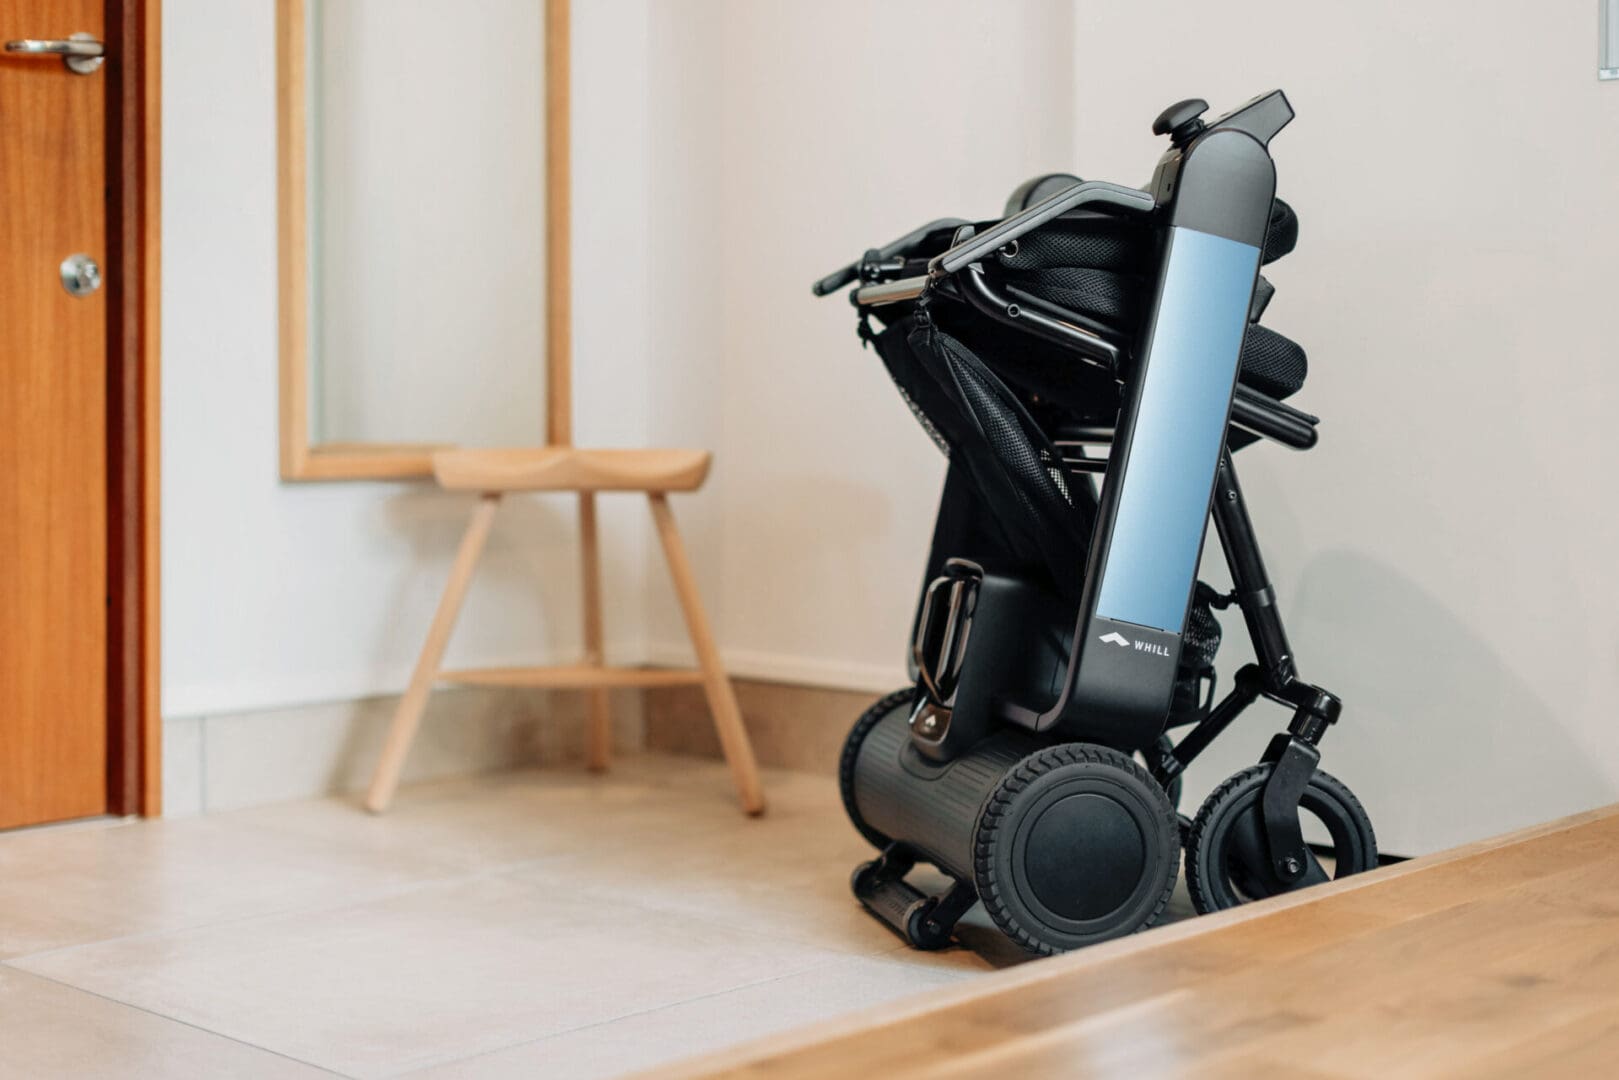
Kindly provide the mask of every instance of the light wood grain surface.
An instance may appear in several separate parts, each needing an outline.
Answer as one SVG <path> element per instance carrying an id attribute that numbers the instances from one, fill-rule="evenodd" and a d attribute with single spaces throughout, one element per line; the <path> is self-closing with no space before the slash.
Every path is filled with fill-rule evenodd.
<path id="1" fill-rule="evenodd" d="M 666 497 L 661 491 L 649 495 L 650 508 L 695 654 L 723 755 L 731 770 L 744 810 L 752 816 L 765 811 L 765 799 L 758 772 L 757 762 L 732 686 L 723 666 L 718 647 L 702 603 L 691 563 Z"/>
<path id="2" fill-rule="evenodd" d="M 659 1076 L 847 1077 L 1324 1076 L 1603 1076 L 1619 1068 L 1619 806 L 1609 808 L 973 981 L 965 987 L 724 1053 Z"/>
<path id="3" fill-rule="evenodd" d="M 107 608 L 108 574 L 107 289 L 76 298 L 64 289 L 58 267 L 67 255 L 81 253 L 108 267 L 105 148 L 107 75 L 73 75 L 56 57 L 33 57 L 0 53 L 0 828 L 88 816 L 107 810 Z M 59 37 L 79 30 L 104 37 L 103 6 L 91 0 L 21 0 L 0 7 L 0 40 Z"/>
<path id="4" fill-rule="evenodd" d="M 433 470 L 440 485 L 450 491 L 558 491 L 581 492 L 610 491 L 658 492 L 697 490 L 706 479 L 712 458 L 708 451 L 683 449 L 580 449 L 569 447 L 478 449 L 445 450 L 432 455 Z"/>
<path id="5" fill-rule="evenodd" d="M 400 702 L 389 730 L 378 766 L 365 799 L 365 806 L 374 812 L 385 810 L 393 798 L 408 750 L 414 738 L 432 686 L 438 675 L 442 658 L 490 532 L 501 498 L 497 493 L 480 496 L 458 550 L 447 584 L 407 690 Z"/>

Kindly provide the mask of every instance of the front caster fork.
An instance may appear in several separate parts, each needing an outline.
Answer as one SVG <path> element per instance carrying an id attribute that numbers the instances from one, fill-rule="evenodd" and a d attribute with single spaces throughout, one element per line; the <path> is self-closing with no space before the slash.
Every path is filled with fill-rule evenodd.
<path id="1" fill-rule="evenodd" d="M 915 856 L 903 844 L 891 843 L 877 859 L 861 864 L 853 873 L 851 883 L 854 894 L 866 909 L 913 947 L 922 950 L 936 950 L 949 945 L 956 924 L 977 899 L 976 890 L 969 884 L 952 878 L 952 887 L 940 896 L 927 896 L 903 879 L 915 865 Z"/>
<path id="2" fill-rule="evenodd" d="M 1176 781 L 1189 763 L 1246 708 L 1262 696 L 1293 706 L 1296 711 L 1287 731 L 1274 735 L 1260 761 L 1273 766 L 1261 800 L 1265 840 L 1272 871 L 1283 885 L 1290 886 L 1300 881 L 1312 866 L 1299 819 L 1301 800 L 1320 762 L 1319 740 L 1341 714 L 1342 702 L 1333 694 L 1285 674 L 1279 686 L 1254 664 L 1239 670 L 1233 691 L 1202 720 L 1178 745 L 1159 745 L 1150 766 L 1153 775 L 1167 788 Z"/>
<path id="3" fill-rule="evenodd" d="M 1260 761 L 1273 767 L 1260 800 L 1272 872 L 1288 887 L 1302 879 L 1311 863 L 1300 825 L 1300 801 L 1320 762 L 1319 739 L 1341 714 L 1341 701 L 1327 691 L 1295 680 L 1286 686 L 1281 695 L 1297 709 L 1288 730 L 1274 735 Z"/>

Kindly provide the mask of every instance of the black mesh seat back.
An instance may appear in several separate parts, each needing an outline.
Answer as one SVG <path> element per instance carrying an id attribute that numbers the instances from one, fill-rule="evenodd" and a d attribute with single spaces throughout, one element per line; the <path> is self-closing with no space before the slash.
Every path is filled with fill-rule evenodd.
<path id="1" fill-rule="evenodd" d="M 1038 423 L 1014 393 L 968 346 L 935 323 L 928 313 L 921 313 L 900 319 L 874 338 L 879 354 L 908 404 L 931 436 L 972 479 L 974 488 L 1015 567 L 1035 571 L 1063 594 L 1077 600 L 1095 509 L 1088 485 L 1074 489 L 1056 451 Z"/>
<path id="2" fill-rule="evenodd" d="M 1270 263 L 1290 253 L 1296 245 L 1298 234 L 1297 213 L 1284 201 L 1278 198 L 1273 200 L 1271 217 L 1262 254 L 1262 263 Z M 1006 201 L 1005 214 L 1010 216 L 1083 181 L 1072 174 L 1057 173 L 1038 176 L 1019 186 Z M 1127 222 L 1089 211 L 1072 211 L 1058 221 L 1085 222 L 1088 229 L 1100 226 L 1108 220 L 1116 222 L 1122 227 L 1129 227 Z M 1102 257 L 1077 249 L 1064 265 L 1078 265 L 1108 268 Z M 1024 238 L 1030 240 L 1047 233 L 1047 228 Z"/>
<path id="3" fill-rule="evenodd" d="M 1138 220 L 1082 209 L 1054 219 L 996 256 L 1004 282 L 1035 297 L 1090 318 L 1125 335 L 1133 335 L 1148 302 L 1156 253 L 1151 226 Z M 1307 356 L 1300 345 L 1268 328 L 1253 325 L 1245 339 L 1241 362 L 1241 381 L 1274 398 L 1286 398 L 1301 388 L 1307 374 Z M 1278 198 L 1274 202 L 1261 261 L 1269 264 L 1293 251 L 1298 239 L 1298 217 L 1289 205 Z M 1080 181 L 1063 173 L 1034 178 L 1015 191 L 1008 203 L 1009 214 Z M 1014 352 L 1022 345 L 1008 341 L 1004 349 L 988 348 L 989 353 Z"/>
<path id="4" fill-rule="evenodd" d="M 1006 550 L 1021 568 L 1039 568 L 1061 593 L 1077 596 L 1096 509 L 1090 484 L 1074 484 L 1046 433 L 1064 422 L 1111 424 L 1116 419 L 1120 394 L 1111 374 L 1083 362 L 1066 350 L 987 319 L 961 303 L 923 303 L 875 312 L 886 328 L 871 338 L 906 402 L 932 438 L 964 468 Z M 1075 211 L 1052 220 L 997 254 L 997 277 L 1008 286 L 1116 329 L 1132 339 L 1146 306 L 1158 253 L 1152 224 L 1093 211 Z M 1305 359 L 1302 348 L 1268 328 L 1251 323 L 1244 339 L 1240 379 L 1279 399 L 1296 391 L 1304 381 Z M 1276 200 L 1265 251 L 1267 262 L 1290 252 L 1297 239 L 1297 221 L 1290 208 Z M 1013 195 L 1011 211 L 1079 181 L 1071 176 L 1036 178 Z"/>

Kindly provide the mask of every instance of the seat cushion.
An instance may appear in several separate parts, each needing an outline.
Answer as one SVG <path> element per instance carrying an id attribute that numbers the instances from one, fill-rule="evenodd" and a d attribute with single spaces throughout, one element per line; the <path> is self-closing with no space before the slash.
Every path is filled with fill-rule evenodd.
<path id="1" fill-rule="evenodd" d="M 1081 210 L 1065 214 L 1028 234 L 996 255 L 1005 284 L 1092 320 L 1126 337 L 1134 334 L 1151 299 L 1154 233 L 1147 223 L 1098 212 Z M 1272 397 L 1285 398 L 1301 389 L 1308 371 L 1306 351 L 1292 340 L 1256 322 L 1249 327 L 1242 350 L 1241 379 L 1246 384 Z M 1297 219 L 1290 207 L 1279 199 L 1274 201 L 1263 261 L 1270 262 L 1293 250 L 1298 234 Z M 1009 349 L 998 349 L 982 343 L 976 346 L 994 363 L 1001 352 L 1029 352 L 1027 337 L 1019 333 Z"/>
<path id="2" fill-rule="evenodd" d="M 449 490 L 493 492 L 520 491 L 626 491 L 659 492 L 696 490 L 706 479 L 712 458 L 708 451 L 685 449 L 590 449 L 570 447 L 459 449 L 438 451 L 432 457 L 434 474 L 439 484 Z"/>

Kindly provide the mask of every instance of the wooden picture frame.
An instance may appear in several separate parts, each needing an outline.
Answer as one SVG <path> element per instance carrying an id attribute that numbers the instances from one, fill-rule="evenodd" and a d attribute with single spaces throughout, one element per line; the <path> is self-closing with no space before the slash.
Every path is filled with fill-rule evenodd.
<path id="1" fill-rule="evenodd" d="M 431 453 L 448 447 L 436 444 L 311 442 L 309 418 L 309 234 L 307 138 L 307 0 L 276 0 L 277 106 L 279 405 L 280 475 L 287 481 L 414 479 L 432 477 Z M 545 144 L 546 330 L 547 444 L 571 445 L 569 174 L 569 0 L 545 0 Z"/>

